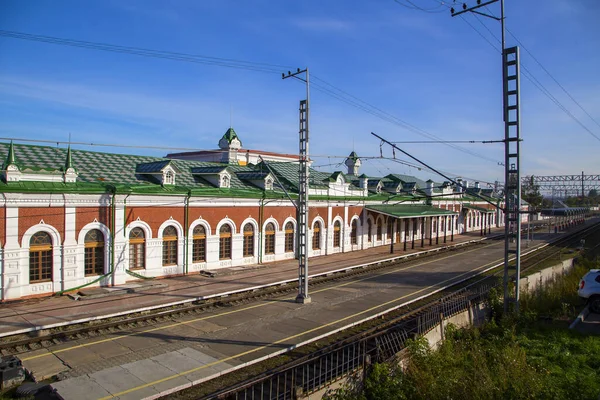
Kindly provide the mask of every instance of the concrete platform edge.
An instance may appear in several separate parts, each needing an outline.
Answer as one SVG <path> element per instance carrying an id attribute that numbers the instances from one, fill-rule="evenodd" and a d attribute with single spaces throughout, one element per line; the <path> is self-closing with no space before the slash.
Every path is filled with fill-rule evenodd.
<path id="1" fill-rule="evenodd" d="M 10 336 L 77 324 L 112 318 L 134 313 L 150 311 L 162 308 L 180 305 L 196 301 L 208 300 L 208 299 L 257 290 L 289 283 L 297 281 L 297 278 L 295 278 L 262 285 L 231 291 L 193 298 L 174 302 L 151 306 L 114 313 L 58 323 L 22 329 L 10 332 L 0 333 L 0 338 Z M 392 257 L 368 263 L 345 267 L 335 270 L 328 271 L 313 275 L 309 275 L 309 279 L 338 272 L 360 268 L 364 268 L 371 265 L 390 262 L 401 259 L 413 257 L 449 248 L 463 246 L 469 244 L 491 239 L 499 235 L 493 235 L 488 237 L 484 237 L 447 246 L 440 247 L 419 252 Z"/>

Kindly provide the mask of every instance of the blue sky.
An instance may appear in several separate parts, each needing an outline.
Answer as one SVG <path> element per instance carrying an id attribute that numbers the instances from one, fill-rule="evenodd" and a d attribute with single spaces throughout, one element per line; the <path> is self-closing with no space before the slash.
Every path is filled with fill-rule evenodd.
<path id="1" fill-rule="evenodd" d="M 416 127 L 445 140 L 502 140 L 500 55 L 460 17 L 451 17 L 446 6 L 435 0 L 411 0 L 415 4 L 439 13 L 413 9 L 407 0 L 256 1 L 52 0 L 0 0 L 0 30 L 281 65 L 282 72 L 294 67 L 309 67 L 312 75 Z M 275 74 L 78 48 L 0 37 L 0 136 L 59 141 L 72 141 L 130 145 L 184 147 L 203 149 L 214 148 L 231 121 L 246 148 L 297 153 L 298 101 L 304 97 L 304 86 Z M 593 0 L 506 0 L 507 27 L 595 120 L 600 122 L 600 23 L 600 2 Z M 597 158 L 600 143 L 524 77 L 522 81 L 522 173 L 540 175 L 599 173 Z M 360 156 L 379 156 L 379 142 L 370 135 L 371 130 L 392 141 L 429 140 L 417 133 L 348 105 L 313 87 L 311 94 L 311 153 L 315 155 L 347 156 L 354 148 Z M 503 144 L 460 144 L 478 157 L 442 144 L 401 144 L 402 148 L 433 166 L 451 174 L 484 181 L 503 180 Z M 586 115 L 539 66 L 529 54 L 521 48 L 522 62 L 537 80 L 585 126 L 600 138 L 600 126 Z M 423 178 L 443 179 L 390 160 L 365 160 L 361 172 L 376 176 L 393 172 L 413 174 Z M 495 45 L 500 46 L 482 24 L 499 37 L 500 23 L 468 15 L 464 18 Z M 343 159 L 316 157 L 314 164 L 324 170 L 345 169 Z M 76 147 L 162 156 L 169 150 Z M 515 39 L 507 33 L 507 46 L 516 45 Z M 383 147 L 383 156 L 392 157 L 391 149 Z M 489 8 L 498 15 L 498 4 Z"/>

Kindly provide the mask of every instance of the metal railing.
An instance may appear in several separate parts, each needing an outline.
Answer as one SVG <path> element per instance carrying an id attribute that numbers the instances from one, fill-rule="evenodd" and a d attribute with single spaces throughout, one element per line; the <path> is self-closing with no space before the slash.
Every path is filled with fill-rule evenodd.
<path id="1" fill-rule="evenodd" d="M 335 344 L 284 366 L 268 371 L 257 377 L 227 389 L 203 397 L 203 399 L 226 399 L 247 400 L 258 399 L 281 400 L 294 400 L 324 388 L 339 380 L 364 370 L 373 362 L 382 362 L 392 360 L 405 348 L 407 340 L 426 333 L 438 326 L 444 320 L 467 310 L 485 301 L 492 284 L 474 290 L 462 289 L 433 303 L 418 313 L 390 327 L 353 340 L 349 339 L 350 343 Z"/>

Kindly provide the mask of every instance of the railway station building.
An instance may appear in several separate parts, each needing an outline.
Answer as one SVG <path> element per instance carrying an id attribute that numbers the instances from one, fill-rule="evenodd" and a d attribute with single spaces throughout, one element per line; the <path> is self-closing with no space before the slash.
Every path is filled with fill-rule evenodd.
<path id="1" fill-rule="evenodd" d="M 298 156 L 242 148 L 242 141 L 231 127 L 220 139 L 218 150 L 169 154 L 163 157 L 117 154 L 42 146 L 0 143 L 0 156 L 3 163 L 0 184 L 0 300 L 5 301 L 59 293 L 83 286 L 113 286 L 140 279 L 178 276 L 229 267 L 263 264 L 295 258 L 297 245 L 295 201 L 298 193 Z M 356 251 L 397 243 L 397 250 L 452 242 L 455 236 L 468 232 L 484 233 L 503 224 L 502 202 L 493 189 L 481 188 L 476 184 L 424 181 L 412 176 L 399 174 L 377 177 L 360 174 L 361 158 L 353 151 L 345 161 L 347 171 L 323 172 L 311 169 L 309 183 L 309 257 Z"/>

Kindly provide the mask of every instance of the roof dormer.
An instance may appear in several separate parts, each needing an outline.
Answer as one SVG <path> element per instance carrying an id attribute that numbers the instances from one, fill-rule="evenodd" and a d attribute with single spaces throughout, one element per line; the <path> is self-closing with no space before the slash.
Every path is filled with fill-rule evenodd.
<path id="1" fill-rule="evenodd" d="M 231 188 L 231 173 L 229 172 L 227 167 L 221 166 L 208 166 L 206 167 L 197 167 L 191 168 L 191 172 L 193 176 L 201 177 L 216 187 L 221 188 Z"/>
<path id="2" fill-rule="evenodd" d="M 175 165 L 169 160 L 162 160 L 148 163 L 141 163 L 136 165 L 136 173 L 145 176 L 150 177 L 164 186 L 171 186 L 176 184 L 176 175 L 179 171 Z"/>
<path id="3" fill-rule="evenodd" d="M 237 172 L 236 175 L 240 180 L 248 181 L 264 190 L 273 190 L 274 184 L 274 176 L 270 172 L 260 171 L 249 171 L 247 172 Z"/>

